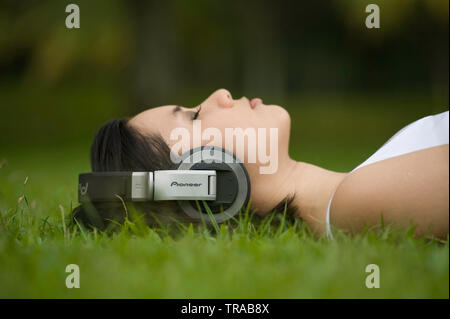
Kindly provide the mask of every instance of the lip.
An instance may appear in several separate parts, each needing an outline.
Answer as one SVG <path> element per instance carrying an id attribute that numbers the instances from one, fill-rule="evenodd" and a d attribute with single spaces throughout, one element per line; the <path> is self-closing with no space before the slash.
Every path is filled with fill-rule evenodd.
<path id="1" fill-rule="evenodd" d="M 253 99 L 249 101 L 251 102 L 249 102 L 252 109 L 256 108 L 258 105 L 262 104 L 262 99 L 258 98 L 253 98 Z"/>

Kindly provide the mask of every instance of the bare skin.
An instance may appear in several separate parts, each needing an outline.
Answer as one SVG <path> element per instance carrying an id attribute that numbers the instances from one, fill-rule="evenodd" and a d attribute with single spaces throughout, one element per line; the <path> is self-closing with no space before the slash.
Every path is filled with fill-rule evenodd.
<path id="1" fill-rule="evenodd" d="M 385 224 L 392 223 L 395 228 L 403 229 L 413 224 L 417 225 L 416 236 L 429 235 L 444 238 L 448 235 L 449 215 L 449 165 L 448 144 L 411 153 L 378 162 L 361 168 L 351 173 L 342 173 L 330 171 L 311 164 L 292 160 L 288 154 L 290 119 L 289 114 L 280 106 L 263 104 L 260 98 L 249 100 L 245 97 L 233 99 L 230 92 L 224 89 L 216 91 L 195 108 L 179 107 L 169 105 L 150 109 L 138 114 L 129 121 L 134 126 L 144 133 L 160 133 L 170 147 L 176 142 L 169 137 L 172 129 L 182 127 L 192 132 L 192 116 L 201 104 L 201 112 L 197 119 L 202 121 L 202 130 L 213 126 L 222 132 L 227 128 L 277 128 L 279 132 L 278 137 L 278 170 L 272 174 L 261 174 L 259 170 L 262 163 L 250 163 L 246 161 L 247 154 L 242 159 L 250 175 L 252 209 L 261 215 L 265 215 L 285 197 L 295 195 L 293 204 L 297 209 L 296 216 L 304 220 L 317 235 L 324 234 L 326 227 L 326 212 L 330 198 L 334 194 L 330 216 L 332 226 L 353 233 L 360 232 L 366 226 L 380 225 L 382 213 Z M 212 144 L 203 140 L 201 145 Z"/>
<path id="2" fill-rule="evenodd" d="M 365 225 L 375 225 L 380 223 L 382 213 L 385 223 L 391 223 L 398 228 L 404 229 L 414 224 L 418 227 L 414 233 L 419 236 L 432 235 L 444 239 L 449 233 L 449 144 L 414 152 L 384 160 L 361 168 L 350 174 L 341 182 L 336 191 L 330 210 L 330 221 L 333 226 L 353 233 L 361 231 Z"/>

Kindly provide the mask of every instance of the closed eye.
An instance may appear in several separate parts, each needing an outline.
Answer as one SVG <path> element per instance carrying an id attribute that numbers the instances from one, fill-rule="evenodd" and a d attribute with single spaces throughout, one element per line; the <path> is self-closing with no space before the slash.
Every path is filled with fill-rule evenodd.
<path id="1" fill-rule="evenodd" d="M 200 113 L 201 109 L 201 105 L 200 105 L 197 110 L 196 113 L 195 111 L 192 117 L 192 120 L 196 120 L 198 117 Z"/>
<path id="2" fill-rule="evenodd" d="M 201 110 L 201 105 L 198 107 L 196 111 L 187 111 L 183 112 L 182 107 L 177 105 L 172 109 L 172 114 L 174 115 L 180 112 L 184 113 L 185 115 L 190 117 L 191 120 L 193 120 L 197 119 Z"/>

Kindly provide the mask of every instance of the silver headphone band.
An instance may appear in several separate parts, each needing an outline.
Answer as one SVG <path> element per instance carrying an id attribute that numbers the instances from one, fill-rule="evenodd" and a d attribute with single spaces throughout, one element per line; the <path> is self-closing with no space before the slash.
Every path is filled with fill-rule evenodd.
<path id="1" fill-rule="evenodd" d="M 152 200 L 156 201 L 175 200 L 216 200 L 216 172 L 213 170 L 161 170 L 153 172 L 133 172 L 131 178 L 131 201 L 147 201 Z"/>

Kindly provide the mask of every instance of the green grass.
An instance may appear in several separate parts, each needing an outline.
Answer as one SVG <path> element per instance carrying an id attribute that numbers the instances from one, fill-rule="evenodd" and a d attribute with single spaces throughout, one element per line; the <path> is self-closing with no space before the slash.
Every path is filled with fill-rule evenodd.
<path id="1" fill-rule="evenodd" d="M 167 233 L 163 228 L 151 229 L 137 221 L 128 221 L 115 233 L 88 232 L 77 225 L 69 224 L 67 218 L 76 198 L 77 173 L 89 170 L 88 143 L 77 145 L 11 147 L 0 149 L 0 298 L 250 298 L 449 298 L 449 240 L 441 242 L 414 238 L 411 230 L 401 233 L 393 231 L 388 227 L 373 229 L 356 236 L 348 236 L 338 233 L 334 241 L 314 238 L 305 225 L 273 214 L 264 220 L 252 218 L 247 210 L 240 215 L 237 223 L 221 225 L 218 232 L 202 228 L 182 227 L 176 232 Z M 419 108 L 412 108 L 410 113 L 391 111 L 390 117 L 376 116 L 380 111 L 354 111 L 359 122 L 350 127 L 352 120 L 344 118 L 349 109 L 309 108 L 292 112 L 294 126 L 291 141 L 291 156 L 337 170 L 349 170 L 380 146 L 393 131 L 422 112 Z M 80 265 L 81 289 L 67 289 L 65 285 L 66 274 L 65 269 L 68 264 Z M 380 289 L 368 289 L 365 285 L 367 264 L 377 264 L 380 268 Z M 323 113 L 333 114 L 328 120 L 323 120 Z M 355 141 L 355 128 L 361 128 Z M 304 136 L 314 136 L 315 141 Z M 340 117 L 342 121 L 332 121 Z"/>

